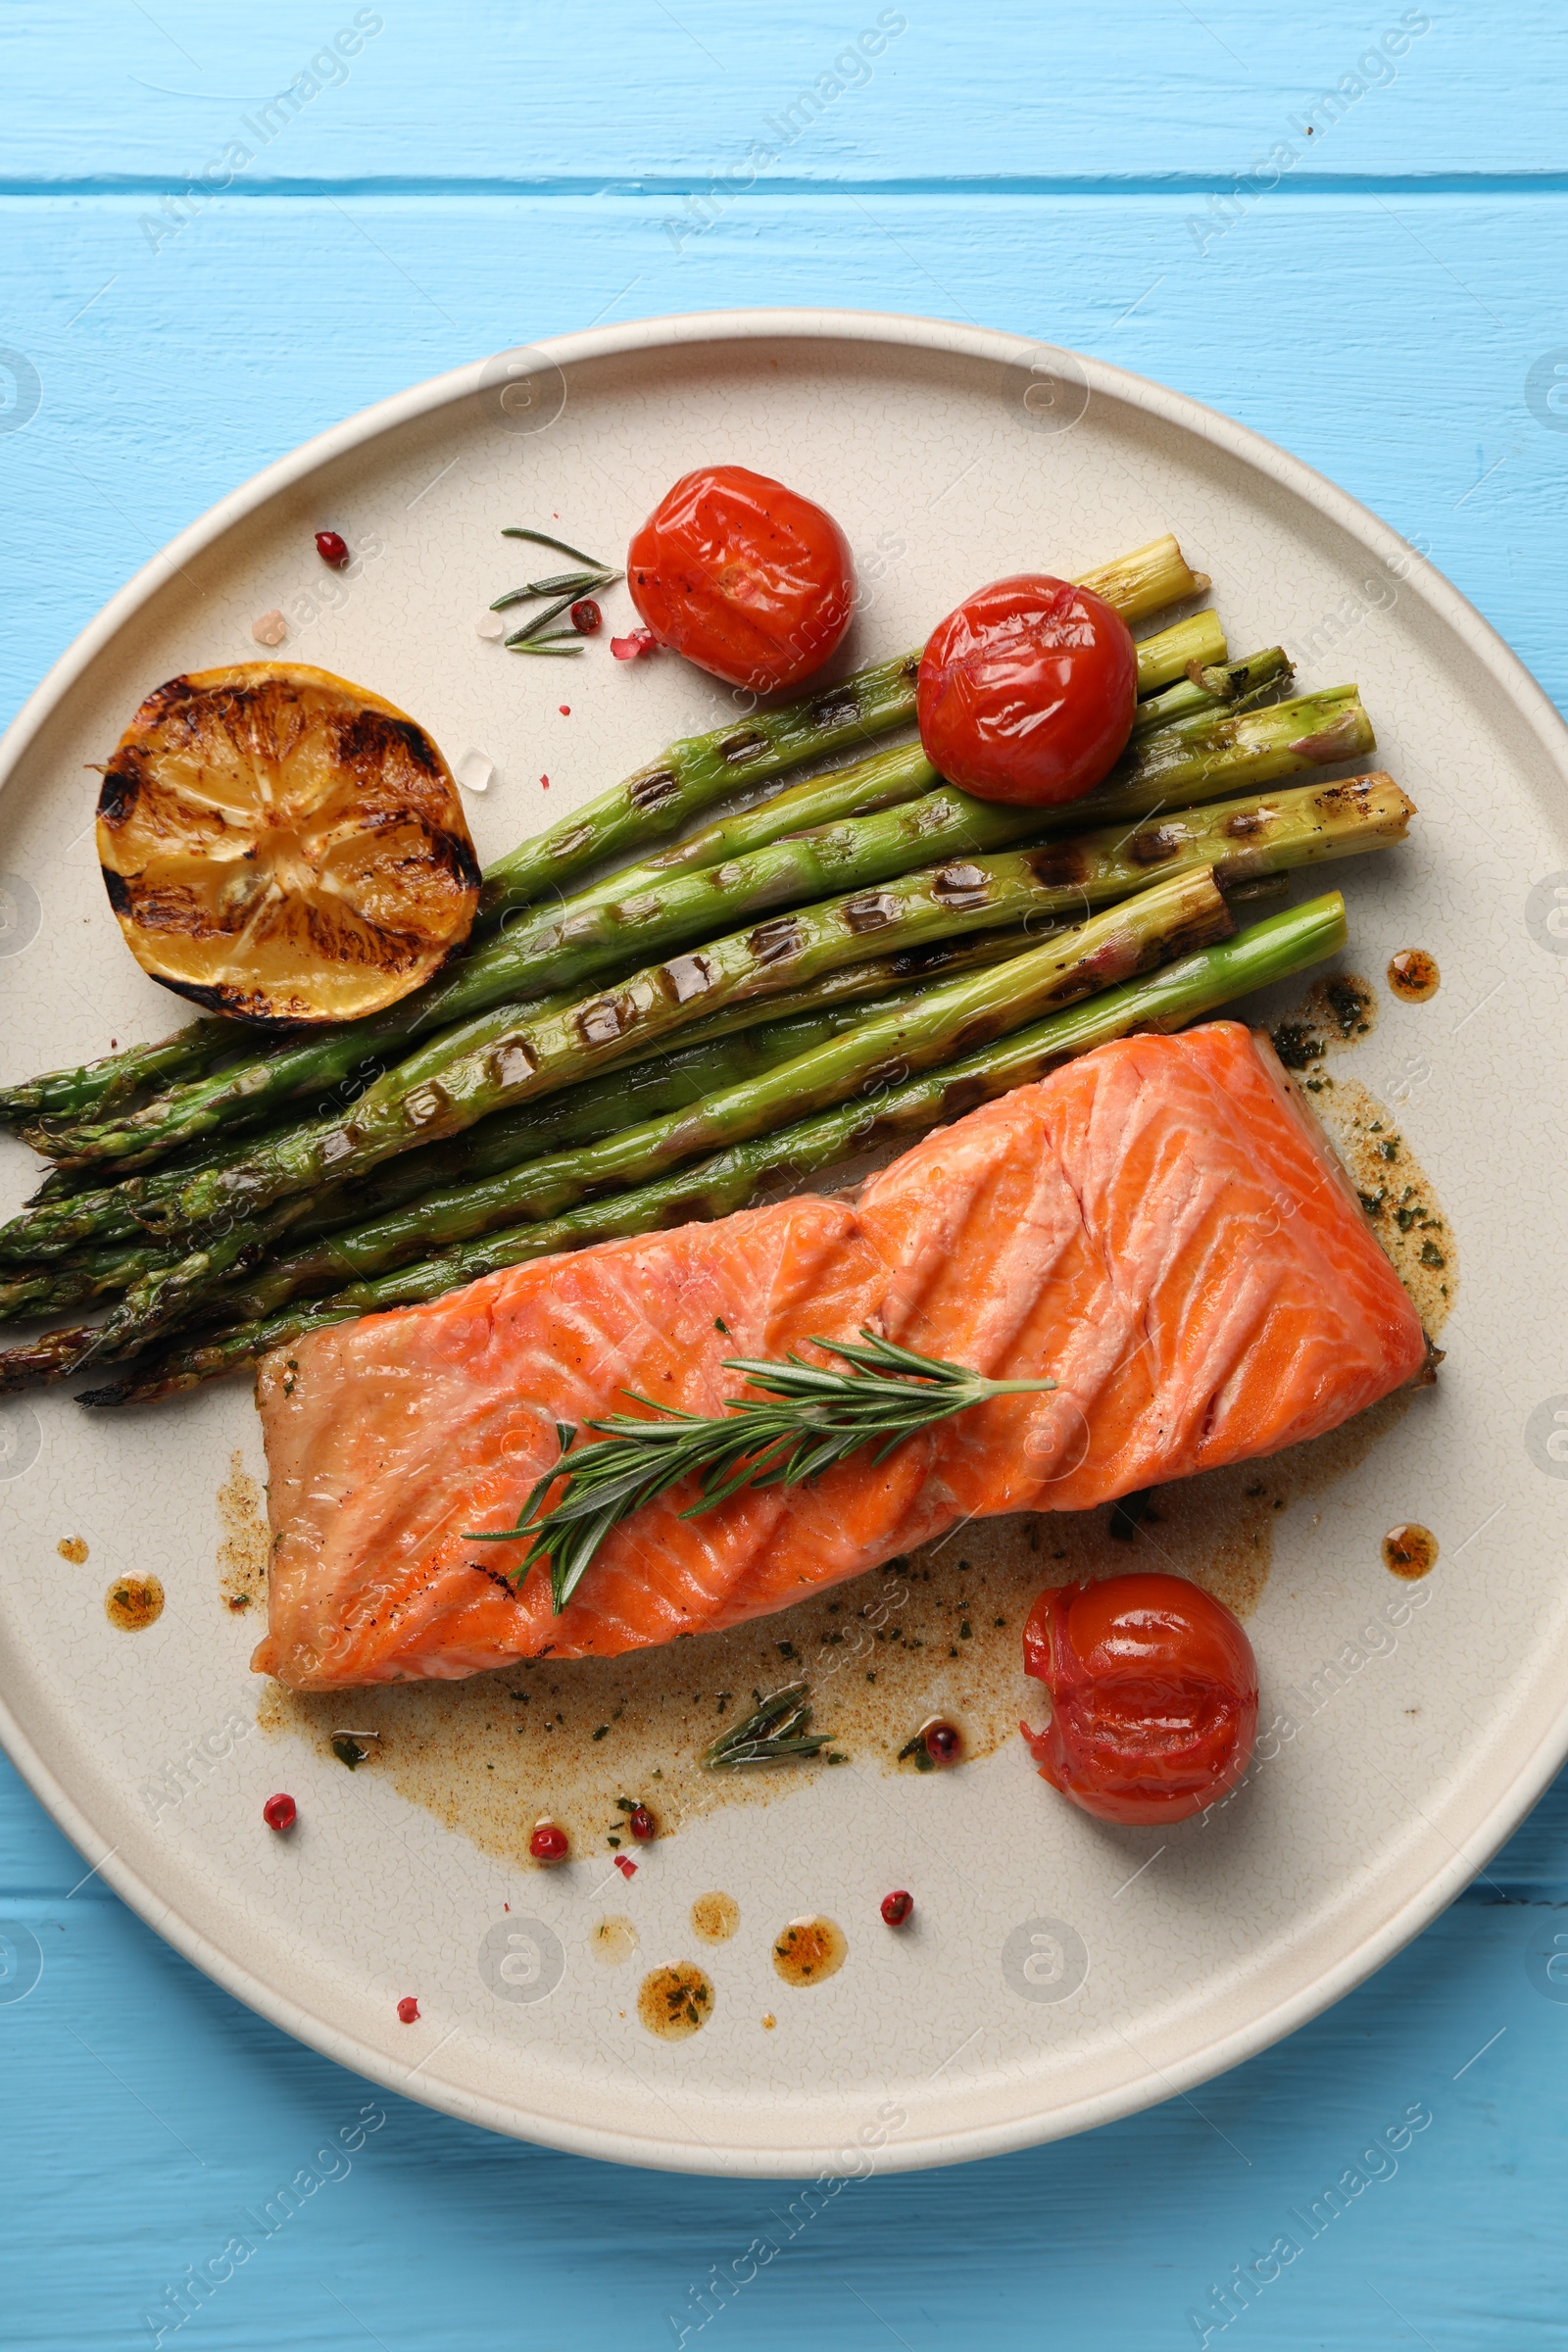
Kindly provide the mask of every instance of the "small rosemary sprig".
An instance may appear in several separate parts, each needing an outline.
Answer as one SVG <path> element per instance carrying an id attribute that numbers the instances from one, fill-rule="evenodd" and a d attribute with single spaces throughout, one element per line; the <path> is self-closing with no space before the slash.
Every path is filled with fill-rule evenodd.
<path id="1" fill-rule="evenodd" d="M 579 1432 L 569 1425 L 557 1424 L 563 1458 L 536 1482 L 511 1529 L 469 1532 L 466 1541 L 527 1544 L 512 1578 L 518 1582 L 536 1563 L 549 1565 L 556 1614 L 564 1608 L 605 1539 L 619 1522 L 689 1476 L 697 1479 L 698 1495 L 680 1516 L 701 1516 L 743 1488 L 807 1484 L 864 1446 L 875 1443 L 874 1467 L 909 1435 L 1001 1395 L 1051 1392 L 1054 1380 L 992 1381 L 956 1362 L 924 1356 L 862 1329 L 860 1344 L 814 1339 L 811 1344 L 842 1359 L 850 1370 L 819 1368 L 792 1354 L 784 1360 L 724 1359 L 762 1395 L 727 1401 L 723 1414 L 710 1417 L 664 1408 L 634 1392 L 622 1392 L 654 1417 L 619 1415 L 583 1424 L 604 1441 L 567 1453 Z M 559 1482 L 561 1492 L 547 1510 L 546 1497 Z"/>
<path id="2" fill-rule="evenodd" d="M 590 598 L 624 576 L 622 572 L 549 535 L 519 527 L 504 528 L 502 535 L 550 548 L 588 567 L 579 571 L 557 573 L 507 592 L 492 603 L 491 612 L 500 612 L 529 600 L 554 599 L 504 643 L 509 650 L 530 654 L 553 652 L 564 647 L 581 652 L 576 631 L 544 636 L 549 624 L 579 600 Z"/>
<path id="3" fill-rule="evenodd" d="M 827 1746 L 833 1735 L 808 1731 L 812 1713 L 806 1683 L 796 1683 L 764 1699 L 755 1689 L 753 1695 L 759 1702 L 753 1713 L 714 1740 L 702 1757 L 706 1766 L 716 1769 L 743 1768 L 814 1758 Z"/>

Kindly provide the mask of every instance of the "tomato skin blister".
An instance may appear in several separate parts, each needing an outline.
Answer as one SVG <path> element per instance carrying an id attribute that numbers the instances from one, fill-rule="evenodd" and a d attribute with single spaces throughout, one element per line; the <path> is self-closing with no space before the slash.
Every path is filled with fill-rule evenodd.
<path id="1" fill-rule="evenodd" d="M 948 781 L 982 799 L 1029 806 L 1057 806 L 1080 798 L 1102 779 L 1127 744 L 1137 705 L 1137 655 L 1129 629 L 1118 613 L 1094 592 L 1048 574 L 1021 574 L 995 582 L 966 599 L 934 630 L 921 659 L 917 690 L 918 726 L 927 757 Z"/>
<path id="2" fill-rule="evenodd" d="M 625 568 L 636 611 L 657 641 L 729 683 L 761 695 L 799 684 L 819 667 L 841 641 L 855 608 L 855 576 L 850 549 L 837 523 L 822 508 L 771 478 L 733 465 L 695 470 L 678 479 L 631 541 Z"/>
<path id="3" fill-rule="evenodd" d="M 1248 1768 L 1257 1732 L 1258 1692 L 1255 1659 L 1246 1633 L 1231 1612 L 1200 1588 L 1177 1576 L 1139 1572 L 1095 1583 L 1049 1588 L 1038 1596 L 1023 1632 L 1024 1670 L 1051 1692 L 1052 1720 L 1041 1732 L 1021 1726 L 1042 1775 L 1071 1802 L 1100 1819 L 1124 1824 L 1164 1824 L 1187 1818 L 1230 1793 Z"/>

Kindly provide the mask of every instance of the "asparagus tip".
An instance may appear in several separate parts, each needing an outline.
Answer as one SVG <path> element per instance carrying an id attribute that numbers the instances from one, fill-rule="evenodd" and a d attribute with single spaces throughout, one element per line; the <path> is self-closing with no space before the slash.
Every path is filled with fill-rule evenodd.
<path id="1" fill-rule="evenodd" d="M 107 1407 L 119 1405 L 130 1400 L 131 1385 L 129 1380 L 106 1385 L 96 1389 L 76 1393 L 74 1402 L 86 1407 Z"/>

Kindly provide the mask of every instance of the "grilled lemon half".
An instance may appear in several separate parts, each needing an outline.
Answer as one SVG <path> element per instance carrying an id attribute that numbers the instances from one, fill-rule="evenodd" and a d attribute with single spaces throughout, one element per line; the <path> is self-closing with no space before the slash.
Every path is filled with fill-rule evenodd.
<path id="1" fill-rule="evenodd" d="M 430 977 L 469 934 L 481 877 L 456 786 L 442 755 L 416 722 L 382 698 L 326 671 L 291 662 L 255 662 L 183 675 L 163 684 L 139 707 L 103 774 L 97 816 L 97 850 L 111 903 L 131 952 L 149 975 L 202 1006 L 253 1024 L 354 1020 L 393 1004 Z"/>

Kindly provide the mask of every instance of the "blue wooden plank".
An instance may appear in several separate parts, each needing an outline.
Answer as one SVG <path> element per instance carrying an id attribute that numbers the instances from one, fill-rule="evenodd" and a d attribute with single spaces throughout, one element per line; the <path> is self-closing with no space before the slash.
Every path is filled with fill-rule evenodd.
<path id="1" fill-rule="evenodd" d="M 1161 174 L 1324 173 L 1550 172 L 1563 169 L 1553 78 L 1532 69 L 1561 41 L 1551 0 L 1513 0 L 1462 11 L 1333 0 L 1291 11 L 1260 11 L 1251 0 L 1161 0 L 1119 16 L 1007 0 L 964 11 L 939 1 L 794 0 L 786 8 L 737 9 L 727 0 L 680 0 L 680 6 L 497 7 L 492 0 L 450 0 L 439 9 L 288 0 L 239 16 L 187 0 L 107 9 L 97 0 L 33 1 L 8 11 L 7 179 L 99 187 L 113 174 L 238 173 L 240 185 L 279 178 L 339 183 L 364 175 L 577 185 L 705 181 L 735 167 L 787 182 L 1106 177 L 1147 181 Z M 72 102 L 59 103 L 59 62 L 72 58 Z"/>
<path id="2" fill-rule="evenodd" d="M 1555 2089 L 1568 2057 L 1568 2004 L 1544 1995 L 1527 1963 L 1532 1938 L 1565 1915 L 1534 1904 L 1459 1905 L 1361 1990 L 1285 2044 L 1192 2096 L 1084 2139 L 962 2170 L 849 2182 L 815 2212 L 790 2184 L 661 2178 L 506 2143 L 374 2090 L 243 2012 L 176 1958 L 95 1883 L 65 1900 L 82 1866 L 0 1771 L 0 1908 L 39 1937 L 44 1973 L 26 2001 L 0 2006 L 0 2062 L 10 2093 L 0 2169 L 11 2225 L 0 2264 L 7 2343 L 74 2352 L 153 2344 L 192 2268 L 234 2266 L 174 2340 L 259 2352 L 379 2342 L 389 2352 L 438 2352 L 487 2341 L 578 2352 L 686 2344 L 781 2352 L 807 2339 L 836 2351 L 899 2340 L 916 2352 L 1091 2342 L 1104 2352 L 1153 2352 L 1225 2334 L 1281 2347 L 1416 2345 L 1474 2352 L 1503 2310 L 1518 2352 L 1558 2345 L 1568 2265 L 1559 2219 L 1568 2177 L 1568 2122 Z M 1560 1787 L 1551 1865 L 1560 1887 L 1568 1861 Z M 1250 2288 L 1236 2289 L 1235 2270 L 1262 2258 Z M 1233 2320 L 1210 2293 L 1231 2284 Z"/>
<path id="3" fill-rule="evenodd" d="M 825 195 L 749 199 L 704 229 L 671 233 L 666 206 L 624 198 L 271 198 L 209 212 L 152 254 L 139 234 L 140 199 L 0 202 L 0 335 L 38 370 L 41 404 L 24 429 L 0 436 L 0 480 L 13 520 L 12 623 L 0 648 L 0 706 L 9 710 L 115 585 L 237 479 L 339 416 L 440 368 L 594 319 L 718 307 L 755 298 L 929 312 L 1050 336 L 1179 386 L 1273 436 L 1365 499 L 1458 581 L 1568 709 L 1568 650 L 1544 583 L 1557 549 L 1568 483 L 1568 432 L 1526 392 L 1531 367 L 1567 335 L 1556 309 L 1568 255 L 1568 199 L 1544 196 L 1308 197 L 1260 203 L 1219 235 L 1185 198 L 849 198 Z"/>

